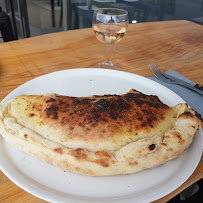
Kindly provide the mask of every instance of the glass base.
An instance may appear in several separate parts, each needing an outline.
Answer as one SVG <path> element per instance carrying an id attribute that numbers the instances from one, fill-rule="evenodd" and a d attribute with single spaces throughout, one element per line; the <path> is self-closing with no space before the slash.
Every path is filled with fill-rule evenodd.
<path id="1" fill-rule="evenodd" d="M 120 66 L 116 64 L 111 62 L 112 61 L 102 61 L 104 62 L 100 62 L 93 67 L 99 68 L 112 69 L 116 70 L 120 70 L 122 68 Z"/>

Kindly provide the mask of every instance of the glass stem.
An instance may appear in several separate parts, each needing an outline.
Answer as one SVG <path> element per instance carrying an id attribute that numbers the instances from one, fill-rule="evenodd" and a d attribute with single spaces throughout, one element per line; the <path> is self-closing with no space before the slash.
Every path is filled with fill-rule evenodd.
<path id="1" fill-rule="evenodd" d="M 106 44 L 106 61 L 109 62 L 110 62 L 110 58 L 111 46 L 110 44 Z"/>

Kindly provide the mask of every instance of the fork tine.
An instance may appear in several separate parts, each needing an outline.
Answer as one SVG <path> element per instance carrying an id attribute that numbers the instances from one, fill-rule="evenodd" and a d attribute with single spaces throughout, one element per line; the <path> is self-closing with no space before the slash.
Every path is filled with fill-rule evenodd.
<path id="1" fill-rule="evenodd" d="M 168 82 L 169 84 L 170 80 L 163 75 L 163 74 L 157 67 L 154 63 L 150 64 L 149 65 L 149 66 L 152 71 L 156 77 L 160 80 L 165 81 L 163 82 Z"/>
<path id="2" fill-rule="evenodd" d="M 158 70 L 157 72 L 157 69 L 155 65 L 156 64 L 150 64 L 150 67 L 152 71 L 155 75 L 156 76 L 159 78 L 160 76 L 161 78 L 161 74 L 160 74 Z"/>
<path id="3" fill-rule="evenodd" d="M 159 68 L 156 67 L 154 63 L 150 64 L 149 65 L 150 69 L 151 69 L 155 76 L 159 78 L 160 76 L 161 78 L 161 75 L 159 71 L 156 70 Z"/>

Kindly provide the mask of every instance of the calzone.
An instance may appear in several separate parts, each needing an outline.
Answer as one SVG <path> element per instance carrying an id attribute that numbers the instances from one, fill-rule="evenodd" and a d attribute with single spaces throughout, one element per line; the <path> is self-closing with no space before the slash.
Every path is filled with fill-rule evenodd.
<path id="1" fill-rule="evenodd" d="M 10 101 L 0 104 L 0 133 L 5 139 L 9 143 L 19 149 L 44 161 L 68 171 L 81 174 L 93 176 L 104 176 L 134 173 L 148 168 L 152 168 L 160 165 L 169 160 L 176 158 L 185 150 L 189 147 L 193 140 L 195 134 L 202 121 L 199 115 L 193 110 L 188 107 L 186 103 L 182 103 L 172 107 L 170 107 L 162 103 L 157 96 L 147 95 L 141 93 L 135 90 L 131 90 L 123 95 L 97 95 L 86 97 L 73 97 L 54 94 L 40 95 L 22 95 L 15 98 Z"/>

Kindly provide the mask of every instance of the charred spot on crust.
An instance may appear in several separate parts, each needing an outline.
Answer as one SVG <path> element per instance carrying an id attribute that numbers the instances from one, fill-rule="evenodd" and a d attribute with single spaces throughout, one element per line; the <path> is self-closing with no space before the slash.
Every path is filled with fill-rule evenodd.
<path id="1" fill-rule="evenodd" d="M 58 113 L 56 111 L 53 115 L 53 119 L 57 119 L 58 117 Z"/>
<path id="2" fill-rule="evenodd" d="M 66 103 L 62 100 L 59 100 L 59 104 L 62 105 Z M 68 105 L 69 107 L 69 104 L 65 104 Z"/>
<path id="3" fill-rule="evenodd" d="M 118 108 L 119 109 L 121 109 L 126 110 L 131 108 L 131 105 L 121 98 L 120 98 L 115 102 L 117 102 Z"/>
<path id="4" fill-rule="evenodd" d="M 30 117 L 32 117 L 36 115 L 34 113 L 30 113 L 29 116 Z"/>
<path id="5" fill-rule="evenodd" d="M 160 105 L 160 103 L 156 103 L 148 101 L 146 101 L 146 104 L 151 107 L 157 108 L 161 108 L 165 109 L 166 108 L 164 104 Z"/>
<path id="6" fill-rule="evenodd" d="M 93 118 L 91 116 L 87 116 L 86 119 L 87 120 L 90 122 L 91 122 Z"/>
<path id="7" fill-rule="evenodd" d="M 121 95 L 111 94 L 105 94 L 104 97 L 114 97 L 112 96 L 116 97 L 114 96 L 118 97 Z"/>
<path id="8" fill-rule="evenodd" d="M 92 108 L 92 113 L 98 112 L 101 116 L 101 113 L 106 112 L 109 116 L 111 119 L 116 120 L 118 118 L 122 118 L 123 117 L 123 113 L 121 116 L 121 112 L 123 112 L 128 109 L 131 108 L 131 105 L 120 97 L 117 97 L 113 96 L 113 98 L 107 99 L 102 98 L 93 104 L 97 107 L 93 109 Z M 101 120 L 103 119 L 102 117 Z M 120 114 L 120 117 L 119 116 Z"/>
<path id="9" fill-rule="evenodd" d="M 31 108 L 33 109 L 31 110 L 38 111 L 42 111 L 42 106 L 43 105 L 39 104 L 34 103 Z M 26 109 L 25 108 L 25 110 L 26 110 Z"/>
<path id="10" fill-rule="evenodd" d="M 96 125 L 96 124 L 98 121 L 99 119 L 100 121 L 101 115 L 102 114 L 96 113 L 92 113 L 86 117 L 85 120 L 86 120 L 90 123 L 94 123 L 95 127 Z"/>
<path id="11" fill-rule="evenodd" d="M 63 154 L 63 149 L 61 148 L 57 148 L 53 150 L 58 153 Z"/>
<path id="12" fill-rule="evenodd" d="M 116 113 L 112 112 L 111 111 L 110 116 L 113 120 L 116 120 L 117 119 L 119 115 Z"/>
<path id="13" fill-rule="evenodd" d="M 195 116 L 199 119 L 200 119 L 201 122 L 203 122 L 203 118 L 202 120 L 201 115 L 196 112 L 195 111 L 195 115 L 194 116 L 193 114 L 189 112 L 186 112 L 182 113 L 179 117 L 179 118 L 183 117 L 182 118 L 186 117 L 190 117 L 193 118 Z"/>
<path id="14" fill-rule="evenodd" d="M 73 101 L 73 102 L 75 106 L 88 107 L 89 106 L 90 108 L 89 104 L 90 106 L 91 102 L 95 101 L 97 99 L 87 98 L 82 99 L 78 98 L 75 98 Z M 85 106 L 86 104 L 87 106 Z"/>
<path id="15" fill-rule="evenodd" d="M 85 98 L 87 99 L 82 99 L 82 101 L 80 101 L 84 104 L 87 104 L 91 102 L 91 101 L 95 101 L 95 99 Z"/>
<path id="16" fill-rule="evenodd" d="M 141 121 L 143 120 L 143 117 L 138 117 L 137 119 Z"/>
<path id="17" fill-rule="evenodd" d="M 156 147 L 156 145 L 155 144 L 151 144 L 150 146 L 149 144 L 149 148 L 151 151 L 155 149 Z"/>
<path id="18" fill-rule="evenodd" d="M 194 115 L 189 112 L 185 112 L 183 113 L 182 114 L 182 115 L 186 115 L 187 117 L 187 115 L 193 117 Z"/>
<path id="19" fill-rule="evenodd" d="M 174 132 L 173 135 L 174 137 L 178 138 L 178 142 L 181 144 L 184 143 L 184 139 L 182 137 L 180 133 L 176 132 Z"/>
<path id="20" fill-rule="evenodd" d="M 58 109 L 58 107 L 54 105 L 51 105 L 50 107 L 46 109 L 47 112 L 51 112 L 59 110 Z"/>
<path id="21" fill-rule="evenodd" d="M 200 119 L 201 122 L 203 122 L 203 118 L 201 118 L 201 115 L 199 113 L 195 112 L 195 116 Z"/>
<path id="22" fill-rule="evenodd" d="M 105 122 L 109 121 L 105 118 L 102 118 L 103 123 L 104 122 Z"/>
<path id="23" fill-rule="evenodd" d="M 82 102 L 78 99 L 74 99 L 73 102 L 75 105 L 76 106 L 80 105 L 80 102 Z"/>
<path id="24" fill-rule="evenodd" d="M 52 119 L 57 119 L 58 117 L 58 112 L 57 114 L 58 106 L 52 105 L 50 107 L 45 109 L 46 113 L 46 114 L 48 117 L 52 116 Z"/>
<path id="25" fill-rule="evenodd" d="M 189 112 L 185 112 L 183 113 L 178 117 L 181 118 L 186 118 L 190 117 L 193 118 L 195 116 L 191 113 Z M 200 118 L 201 118 L 201 117 L 200 116 Z"/>
<path id="26" fill-rule="evenodd" d="M 89 111 L 92 113 L 101 113 L 105 111 L 105 109 L 103 108 L 94 108 Z"/>
<path id="27" fill-rule="evenodd" d="M 142 110 L 142 112 L 146 115 L 148 115 L 149 114 L 147 110 Z"/>
<path id="28" fill-rule="evenodd" d="M 98 119 L 102 116 L 100 114 L 96 113 L 92 115 L 92 118 L 94 119 Z"/>
<path id="29" fill-rule="evenodd" d="M 98 98 L 103 96 L 97 95 L 93 95 L 93 97 Z"/>
<path id="30" fill-rule="evenodd" d="M 151 94 L 150 98 L 150 102 L 149 100 L 149 96 L 141 93 L 137 93 L 138 92 L 134 93 L 129 93 L 124 96 L 124 97 L 128 102 L 132 101 L 139 107 L 140 107 L 145 104 L 151 107 L 158 108 L 166 109 L 167 107 L 166 105 L 162 104 L 160 100 L 159 100 L 157 96 L 152 96 Z"/>
<path id="31" fill-rule="evenodd" d="M 141 125 L 143 128 L 147 126 L 147 124 L 148 123 L 144 122 L 142 123 L 141 124 Z"/>
<path id="32" fill-rule="evenodd" d="M 72 130 L 75 128 L 73 126 L 69 126 L 69 129 Z"/>
<path id="33" fill-rule="evenodd" d="M 102 160 L 97 160 L 96 163 L 97 163 L 104 167 L 109 167 L 109 165 L 110 165 L 108 161 L 104 159 L 100 159 Z"/>
<path id="34" fill-rule="evenodd" d="M 121 95 L 111 94 L 106 94 L 102 95 L 92 95 L 96 98 L 100 98 L 107 97 L 121 97 Z"/>
<path id="35" fill-rule="evenodd" d="M 54 98 L 50 98 L 50 99 L 45 102 L 47 103 L 52 102 L 56 102 L 56 101 Z"/>
<path id="36" fill-rule="evenodd" d="M 24 138 L 27 139 L 28 137 L 28 135 L 26 134 L 24 134 Z"/>
<path id="37" fill-rule="evenodd" d="M 110 106 L 110 102 L 104 99 L 102 99 L 98 100 L 95 104 L 99 107 L 102 107 L 108 109 Z"/>
<path id="38" fill-rule="evenodd" d="M 98 123 L 96 122 L 95 122 L 91 124 L 91 127 L 96 127 Z"/>
<path id="39" fill-rule="evenodd" d="M 87 160 L 88 157 L 84 150 L 81 148 L 77 148 L 79 149 L 73 150 L 70 152 L 72 156 L 74 156 L 76 159 L 81 160 Z"/>
<path id="40" fill-rule="evenodd" d="M 112 164 L 115 163 L 114 160 L 110 160 L 110 158 L 108 157 L 104 157 L 106 156 L 102 157 L 99 155 L 98 159 L 94 160 L 89 160 L 91 161 L 102 166 L 103 167 L 109 167 L 112 162 Z"/>
<path id="41" fill-rule="evenodd" d="M 141 94 L 131 93 L 127 93 L 125 96 L 125 99 L 128 101 L 132 99 L 142 97 L 146 95 Z"/>

